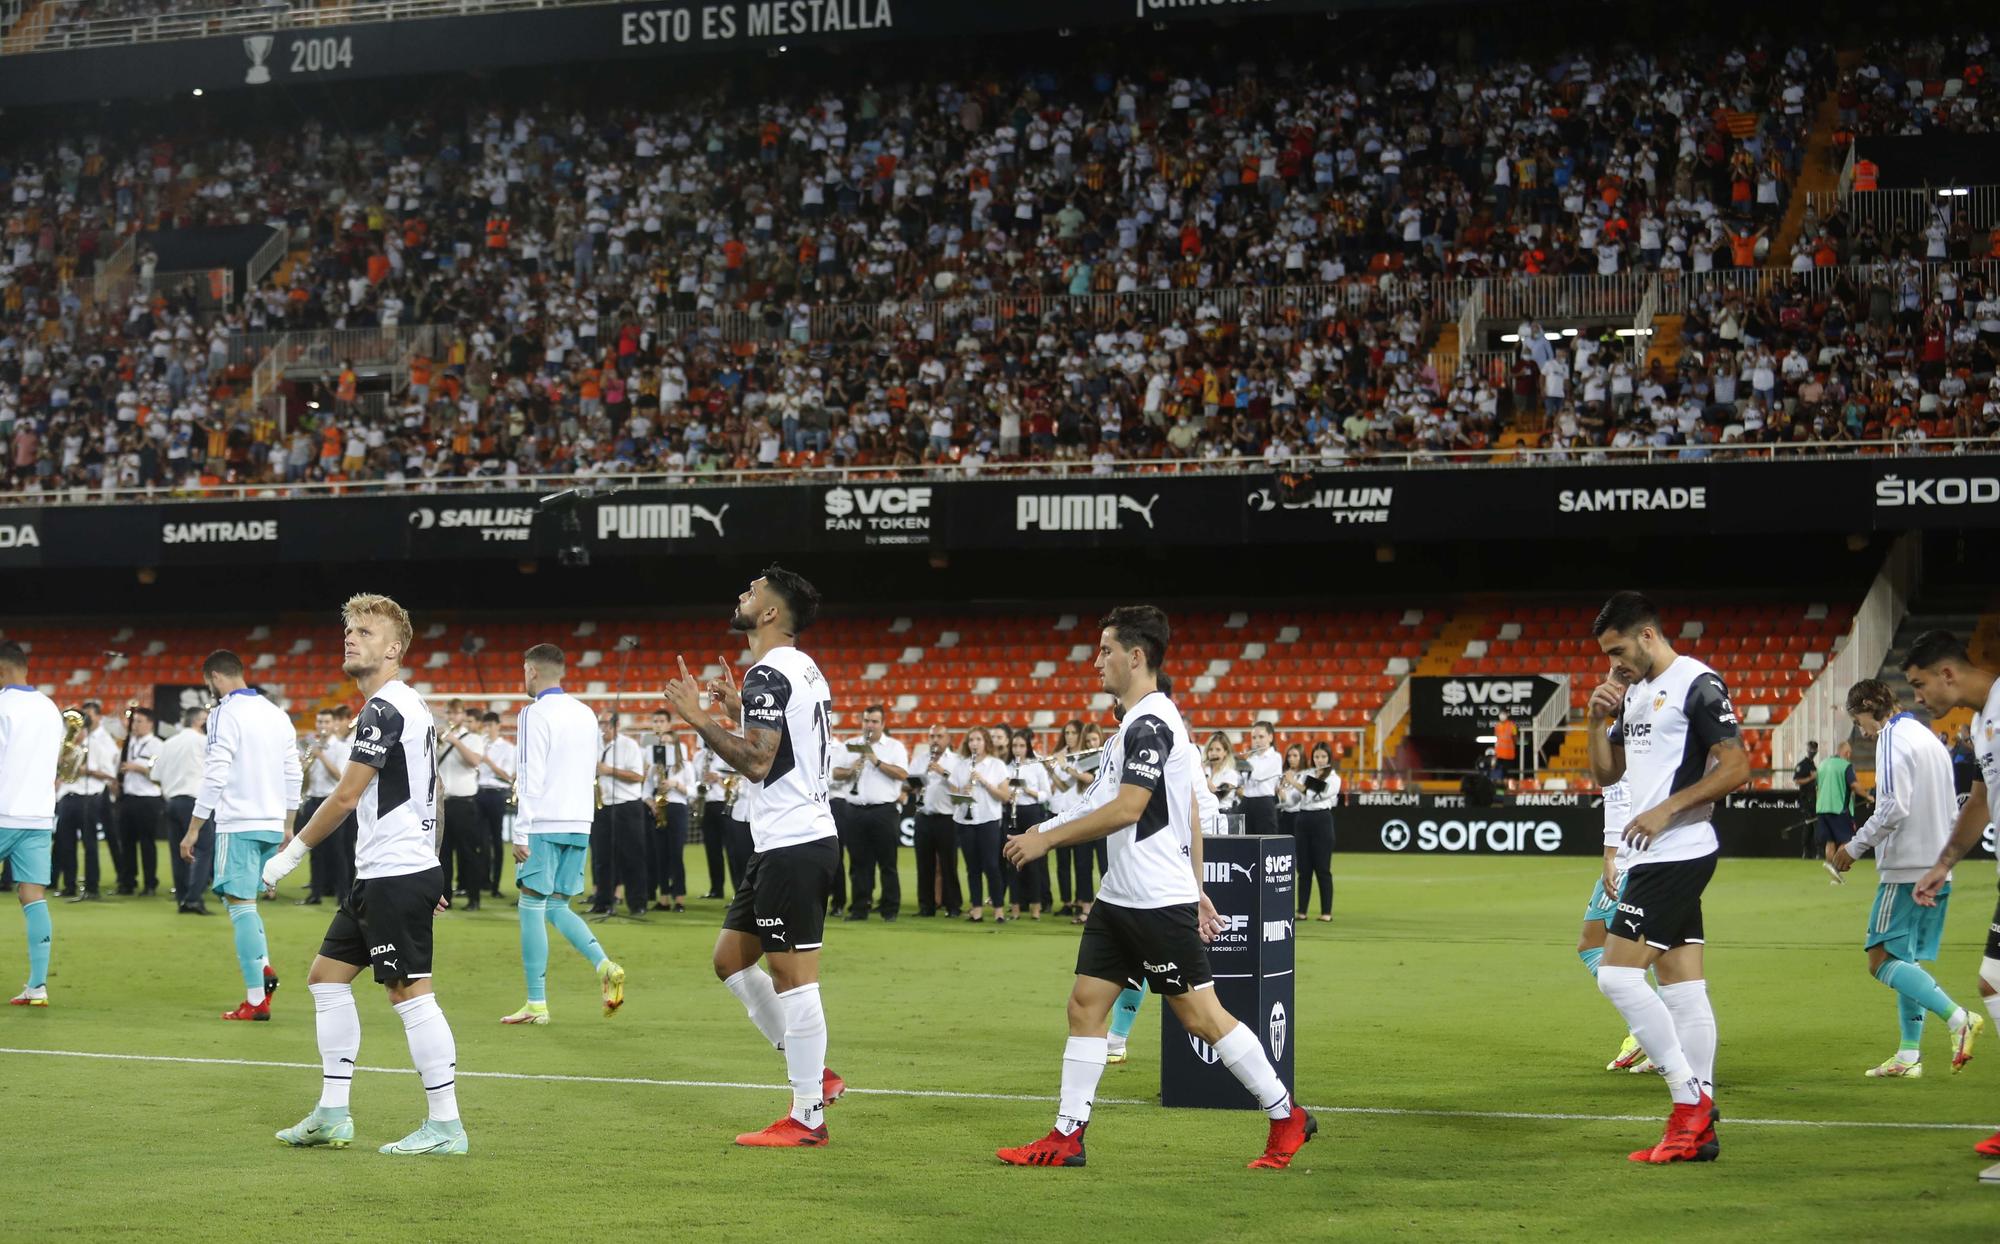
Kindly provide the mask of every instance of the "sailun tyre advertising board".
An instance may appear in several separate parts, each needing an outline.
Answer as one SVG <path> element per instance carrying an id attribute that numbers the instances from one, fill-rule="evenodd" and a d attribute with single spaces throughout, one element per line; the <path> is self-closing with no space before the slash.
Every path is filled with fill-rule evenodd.
<path id="1" fill-rule="evenodd" d="M 1278 476 L 1270 472 L 956 478 L 915 472 L 820 482 L 643 484 L 629 487 L 600 479 L 563 514 L 540 504 L 552 490 L 409 493 L 291 500 L 181 500 L 128 504 L 25 504 L 0 508 L 0 567 L 123 566 L 547 557 L 580 543 L 599 556 L 720 555 L 760 556 L 914 546 L 927 550 L 1212 548 L 1562 539 L 2000 528 L 2000 456 L 1939 457 L 1654 465 L 1388 469 L 1356 468 Z"/>

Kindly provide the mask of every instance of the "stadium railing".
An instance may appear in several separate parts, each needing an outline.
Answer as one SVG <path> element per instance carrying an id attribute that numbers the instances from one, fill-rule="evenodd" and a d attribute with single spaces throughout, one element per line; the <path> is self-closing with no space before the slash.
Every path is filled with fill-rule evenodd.
<path id="1" fill-rule="evenodd" d="M 981 480 L 1030 477 L 1099 480 L 1143 478 L 1161 474 L 1263 474 L 1292 471 L 1423 468 L 1492 469 L 1527 466 L 1601 466 L 1607 463 L 1742 462 L 1850 459 L 1860 453 L 1892 457 L 1927 457 L 2000 452 L 2000 437 L 1946 439 L 1760 443 L 1736 442 L 1697 446 L 1561 449 L 1515 448 L 1442 452 L 1402 451 L 1352 455 L 1337 463 L 1306 455 L 1276 460 L 1261 457 L 1120 460 L 1103 468 L 1087 460 L 752 468 L 670 472 L 624 472 L 436 477 L 428 479 L 199 485 L 195 487 L 109 488 L 0 493 L 0 505 L 101 504 L 291 499 L 384 495 L 538 491 L 585 487 L 650 488 L 827 484 L 925 479 Z"/>
<path id="2" fill-rule="evenodd" d="M 195 10 L 161 15 L 91 19 L 50 29 L 37 42 L 14 51 L 13 55 L 160 42 L 271 30 L 380 23 L 402 20 L 464 16 L 614 2 L 610 0 L 369 0 L 316 7 L 304 2 L 297 7 L 283 4 Z"/>
<path id="3" fill-rule="evenodd" d="M 2000 184 L 1983 184 L 1861 191 L 1848 189 L 1808 192 L 1807 205 L 1819 220 L 1824 220 L 1837 208 L 1847 215 L 1850 230 L 1868 223 L 1880 231 L 1922 231 L 1939 212 L 1967 220 L 1976 234 L 2000 222 Z"/>

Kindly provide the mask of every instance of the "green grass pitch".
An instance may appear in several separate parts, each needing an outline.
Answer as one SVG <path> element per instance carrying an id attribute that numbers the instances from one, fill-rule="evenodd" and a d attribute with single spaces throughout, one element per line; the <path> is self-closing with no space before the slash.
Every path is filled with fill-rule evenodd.
<path id="1" fill-rule="evenodd" d="M 1722 1160 L 1710 1165 L 1640 1168 L 1623 1155 L 1657 1138 L 1668 1100 L 1658 1079 L 1603 1072 L 1623 1029 L 1572 953 L 1592 860 L 1339 857 L 1337 923 L 1299 926 L 1298 1098 L 1321 1110 L 1321 1132 L 1288 1173 L 1245 1171 L 1265 1132 L 1257 1112 L 1167 1111 L 1157 1106 L 1158 1001 L 1149 999 L 1127 1065 L 1106 1071 L 1084 1170 L 1005 1169 L 992 1150 L 1040 1136 L 1051 1123 L 1076 931 L 1063 921 L 976 927 L 940 919 L 830 926 L 823 976 L 833 1063 L 855 1090 L 829 1113 L 832 1143 L 825 1151 L 740 1151 L 729 1140 L 784 1113 L 783 1061 L 757 1035 L 707 963 L 722 904 L 596 928 L 631 975 L 626 1009 L 602 1019 L 591 971 L 553 937 L 549 1027 L 504 1029 L 495 1021 L 521 1001 L 515 909 L 503 902 L 438 920 L 437 994 L 456 1031 L 469 1159 L 390 1160 L 372 1151 L 416 1125 L 423 1105 L 399 1024 L 378 988 L 358 982 L 364 1038 L 354 1093 L 357 1146 L 344 1152 L 287 1150 L 271 1135 L 309 1110 L 319 1089 L 312 1014 L 303 976 L 330 909 L 294 907 L 302 875 L 264 910 L 283 985 L 270 1025 L 226 1024 L 215 1017 L 241 997 L 226 919 L 179 917 L 165 898 L 56 906 L 53 1006 L 0 1013 L 0 1162 L 14 1190 L 0 1239 L 419 1240 L 639 1236 L 696 1240 L 1907 1240 L 2000 1240 L 2000 1187 L 1979 1186 L 1973 1144 L 2000 1123 L 2000 1034 L 1955 1078 L 1939 1023 L 1926 1032 L 1927 1078 L 1910 1083 L 1861 1077 L 1895 1047 L 1894 996 L 1867 977 L 1859 943 L 1874 879 L 1866 862 L 1840 890 L 1811 862 L 1725 861 L 1708 896 L 1709 972 L 1721 1033 Z M 1994 892 L 1989 863 L 1963 866 L 1937 976 L 1954 998 L 1976 1007 L 1975 974 Z M 20 968 L 19 916 L 0 914 L 0 964 Z M 50 1056 L 44 1050 L 215 1062 Z"/>

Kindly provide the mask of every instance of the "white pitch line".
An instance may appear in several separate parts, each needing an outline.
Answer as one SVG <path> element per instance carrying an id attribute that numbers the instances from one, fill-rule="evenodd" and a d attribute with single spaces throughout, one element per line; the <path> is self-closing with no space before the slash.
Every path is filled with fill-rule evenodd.
<path id="1" fill-rule="evenodd" d="M 1307 1105 L 1314 1113 L 1398 1117 L 1509 1120 L 1549 1122 L 1619 1122 L 1658 1123 L 1658 1114 L 1639 1115 Z M 506 1080 L 705 1089 L 730 1089 L 789 1092 L 789 1084 L 485 1071 L 460 1070 L 457 1077 Z M 0 1047 L 0 1055 L 28 1055 L 82 1059 L 320 1071 L 320 1065 L 299 1062 Z M 1724 1116 L 1724 1125 L 1735 1126 L 1961 1131 L 1984 1131 L 1986 1125 L 1966 1123 L 1739 1118 Z M 850 1094 L 922 1099 L 952 1099 L 1006 1102 L 1047 1103 L 1057 1099 L 1043 1095 L 853 1087 L 845 1091 Z M 1157 1105 L 1152 1099 L 1099 1098 L 1099 1104 L 1132 1106 Z M 361 1067 L 356 1070 L 379 1074 L 417 1074 L 411 1067 Z"/>

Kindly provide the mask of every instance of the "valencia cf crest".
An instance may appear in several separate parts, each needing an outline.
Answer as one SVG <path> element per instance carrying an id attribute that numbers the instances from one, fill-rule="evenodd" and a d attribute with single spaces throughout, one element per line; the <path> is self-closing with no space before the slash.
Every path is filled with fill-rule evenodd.
<path id="1" fill-rule="evenodd" d="M 1281 1060 L 1284 1051 L 1288 1025 L 1286 1012 L 1282 1002 L 1274 1002 L 1269 1017 L 1269 1029 L 1271 1056 L 1274 1062 Z"/>

